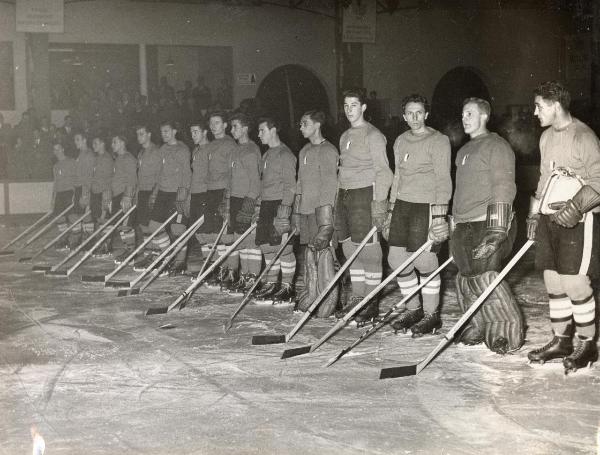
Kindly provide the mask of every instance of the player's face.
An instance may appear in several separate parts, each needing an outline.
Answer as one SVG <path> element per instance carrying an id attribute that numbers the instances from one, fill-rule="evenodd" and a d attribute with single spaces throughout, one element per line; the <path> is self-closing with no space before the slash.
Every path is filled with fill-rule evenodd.
<path id="1" fill-rule="evenodd" d="M 81 150 L 85 147 L 86 143 L 85 139 L 82 135 L 78 134 L 74 136 L 74 142 L 77 149 L 77 150 Z"/>
<path id="2" fill-rule="evenodd" d="M 361 119 L 366 108 L 366 104 L 361 104 L 358 98 L 354 97 L 346 97 L 344 100 L 344 111 L 347 118 L 350 123 L 353 123 Z"/>
<path id="3" fill-rule="evenodd" d="M 162 125 L 160 129 L 163 142 L 168 143 L 172 142 L 175 140 L 176 130 L 175 130 L 169 125 Z"/>
<path id="4" fill-rule="evenodd" d="M 98 138 L 94 138 L 92 142 L 92 148 L 95 153 L 99 153 L 104 152 L 104 143 Z"/>
<path id="5" fill-rule="evenodd" d="M 320 128 L 320 124 L 315 122 L 308 116 L 303 116 L 300 123 L 300 131 L 304 138 L 309 138 L 313 136 Z"/>
<path id="6" fill-rule="evenodd" d="M 273 130 L 275 129 L 269 129 L 267 124 L 268 123 L 264 122 L 260 124 L 259 123 L 258 132 L 258 136 L 261 141 L 262 144 L 268 144 L 272 138 L 274 133 Z"/>
<path id="7" fill-rule="evenodd" d="M 542 127 L 546 127 L 554 123 L 556 119 L 557 114 L 556 109 L 556 103 L 550 100 L 546 100 L 538 95 L 534 99 L 535 107 L 534 115 L 538 117 L 539 120 Z"/>
<path id="8" fill-rule="evenodd" d="M 234 139 L 238 140 L 244 135 L 245 129 L 245 128 L 239 120 L 233 120 L 231 123 L 231 133 L 234 138 Z"/>
<path id="9" fill-rule="evenodd" d="M 200 143 L 205 134 L 205 133 L 202 128 L 196 125 L 197 126 L 192 126 L 190 129 L 191 136 L 193 141 L 196 145 Z"/>
<path id="10" fill-rule="evenodd" d="M 151 133 L 147 132 L 145 128 L 141 128 L 136 131 L 138 143 L 141 145 L 145 145 L 149 143 L 151 138 Z"/>
<path id="11" fill-rule="evenodd" d="M 487 115 L 481 112 L 478 107 L 475 103 L 468 103 L 463 107 L 462 116 L 462 120 L 463 126 L 465 133 L 473 137 L 478 135 L 485 131 Z"/>
<path id="12" fill-rule="evenodd" d="M 111 144 L 113 152 L 116 154 L 122 154 L 124 151 L 124 145 L 123 141 L 119 138 L 118 137 L 114 137 Z"/>
<path id="13" fill-rule="evenodd" d="M 425 122 L 428 117 L 428 112 L 426 112 L 423 104 L 419 102 L 409 102 L 405 107 L 403 117 L 412 131 L 418 133 L 425 131 Z"/>
<path id="14" fill-rule="evenodd" d="M 210 118 L 209 123 L 210 129 L 212 133 L 215 137 L 222 137 L 225 133 L 227 125 L 227 123 L 223 121 L 224 120 L 220 117 L 216 116 Z"/>

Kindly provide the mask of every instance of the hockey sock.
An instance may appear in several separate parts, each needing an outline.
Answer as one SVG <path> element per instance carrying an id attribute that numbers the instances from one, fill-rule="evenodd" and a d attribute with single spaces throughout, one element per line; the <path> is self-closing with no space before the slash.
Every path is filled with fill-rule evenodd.
<path id="1" fill-rule="evenodd" d="M 568 335 L 568 326 L 571 322 L 573 317 L 573 310 L 571 302 L 567 295 L 563 293 L 564 294 L 548 294 L 549 298 L 549 308 L 551 324 L 555 334 L 561 336 Z"/>
<path id="2" fill-rule="evenodd" d="M 382 277 L 382 252 L 380 244 L 367 244 L 360 253 L 359 256 L 364 267 L 365 273 L 365 295 L 369 294 L 372 291 L 381 283 Z"/>
<path id="3" fill-rule="evenodd" d="M 257 276 L 261 273 L 262 259 L 262 251 L 259 249 L 247 249 L 248 267 L 248 272 L 253 274 Z"/>
<path id="4" fill-rule="evenodd" d="M 424 312 L 431 314 L 437 311 L 439 306 L 440 298 L 440 291 L 441 281 L 439 274 L 426 284 L 422 289 L 423 308 Z M 425 279 L 429 276 L 431 272 L 427 273 L 421 273 L 421 280 Z"/>
<path id="5" fill-rule="evenodd" d="M 352 287 L 352 295 L 362 297 L 366 296 L 365 289 L 365 271 L 362 265 L 360 254 L 349 267 Z M 349 240 L 342 243 L 342 248 L 346 258 L 350 257 L 357 247 L 358 246 Z"/>
<path id="6" fill-rule="evenodd" d="M 398 274 L 397 278 L 397 282 L 401 291 L 402 296 L 404 297 L 412 293 L 418 286 L 418 279 L 415 272 L 414 267 L 409 272 L 403 273 Z M 420 306 L 419 296 L 417 292 L 413 297 L 406 302 L 406 308 L 412 310 L 418 309 Z"/>
<path id="7" fill-rule="evenodd" d="M 589 338 L 593 338 L 595 335 L 595 300 L 593 294 L 592 294 L 585 298 L 580 300 L 571 300 L 572 305 L 573 317 L 575 321 L 576 331 L 579 336 Z"/>
<path id="8" fill-rule="evenodd" d="M 280 256 L 281 270 L 282 282 L 292 284 L 296 269 L 296 259 L 294 254 L 292 248 L 288 246 L 284 249 L 284 253 Z"/>
<path id="9" fill-rule="evenodd" d="M 271 267 L 264 277 L 262 281 L 265 282 L 278 282 L 279 277 L 279 273 L 281 269 L 281 261 L 278 259 Z M 268 263 L 275 257 L 275 253 L 268 253 L 264 253 L 265 262 Z"/>

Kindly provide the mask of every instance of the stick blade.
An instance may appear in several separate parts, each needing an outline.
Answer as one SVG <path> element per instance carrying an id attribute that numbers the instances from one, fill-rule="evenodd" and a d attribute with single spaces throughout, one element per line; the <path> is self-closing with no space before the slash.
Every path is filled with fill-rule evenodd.
<path id="1" fill-rule="evenodd" d="M 0 251 L 0 257 L 3 256 L 7 256 L 15 254 L 16 253 L 12 250 L 9 250 L 5 251 Z"/>
<path id="2" fill-rule="evenodd" d="M 47 276 L 64 277 L 68 276 L 68 275 L 67 271 L 63 271 L 55 270 L 57 271 L 49 270 L 45 272 L 46 277 Z"/>
<path id="3" fill-rule="evenodd" d="M 133 289 L 129 288 L 126 289 L 118 290 L 117 297 L 123 297 L 128 296 L 132 294 Z"/>
<path id="4" fill-rule="evenodd" d="M 252 345 L 262 345 L 277 344 L 281 344 L 286 342 L 286 335 L 256 335 L 252 337 L 251 342 Z"/>
<path id="5" fill-rule="evenodd" d="M 289 349 L 285 350 L 282 354 L 281 359 L 285 359 L 293 357 L 310 353 L 311 349 L 311 346 L 304 346 L 302 347 Z"/>
<path id="6" fill-rule="evenodd" d="M 105 287 L 111 287 L 115 288 L 118 287 L 122 287 L 129 288 L 131 284 L 131 282 L 130 281 L 118 280 L 112 280 L 105 282 Z"/>
<path id="7" fill-rule="evenodd" d="M 148 308 L 145 313 L 146 316 L 151 315 L 162 314 L 166 314 L 168 311 L 168 307 L 156 307 L 154 308 Z"/>
<path id="8" fill-rule="evenodd" d="M 22 257 L 18 259 L 18 263 L 19 261 L 20 263 L 29 261 L 33 258 L 31 256 L 29 257 Z"/>
<path id="9" fill-rule="evenodd" d="M 417 375 L 417 364 L 406 364 L 408 365 L 395 366 L 397 367 L 384 368 L 380 370 L 380 375 L 379 379 L 385 379 L 403 377 L 413 376 Z"/>
<path id="10" fill-rule="evenodd" d="M 35 272 L 47 272 L 51 270 L 51 266 L 34 265 L 32 268 L 32 271 Z"/>
<path id="11" fill-rule="evenodd" d="M 103 275 L 82 275 L 81 280 L 83 282 L 104 282 L 105 278 L 105 276 Z"/>

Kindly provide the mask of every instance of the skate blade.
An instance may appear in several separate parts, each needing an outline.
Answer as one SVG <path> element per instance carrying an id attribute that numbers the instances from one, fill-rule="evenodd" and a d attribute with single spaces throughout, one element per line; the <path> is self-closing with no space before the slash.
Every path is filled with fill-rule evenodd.
<path id="1" fill-rule="evenodd" d="M 51 270 L 51 266 L 47 266 L 35 265 L 32 267 L 32 271 L 35 272 L 47 272 Z"/>
<path id="2" fill-rule="evenodd" d="M 277 344 L 281 344 L 286 342 L 286 335 L 257 335 L 252 337 L 251 342 L 252 345 L 262 345 Z"/>
<path id="3" fill-rule="evenodd" d="M 105 280 L 105 276 L 103 275 L 82 275 L 81 280 L 83 282 L 104 282 Z"/>
<path id="4" fill-rule="evenodd" d="M 105 287 L 114 287 L 112 288 L 121 287 L 125 287 L 127 288 L 131 286 L 131 282 L 130 281 L 118 280 L 112 280 L 105 282 Z"/>
<path id="5" fill-rule="evenodd" d="M 302 347 L 289 349 L 284 351 L 282 354 L 281 359 L 285 359 L 310 353 L 311 347 L 312 346 L 304 346 Z"/>
<path id="6" fill-rule="evenodd" d="M 272 300 L 267 300 L 269 299 L 261 300 L 253 299 L 251 300 L 255 305 L 262 306 L 272 306 L 274 301 Z"/>
<path id="7" fill-rule="evenodd" d="M 379 379 L 385 379 L 403 377 L 413 376 L 417 375 L 417 364 L 408 364 L 405 365 L 387 368 L 381 369 Z"/>

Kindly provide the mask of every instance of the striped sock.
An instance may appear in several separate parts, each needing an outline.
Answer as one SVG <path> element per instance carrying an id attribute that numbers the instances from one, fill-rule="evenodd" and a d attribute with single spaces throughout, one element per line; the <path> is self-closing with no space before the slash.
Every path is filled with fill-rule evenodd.
<path id="1" fill-rule="evenodd" d="M 556 335 L 568 335 L 568 326 L 571 322 L 573 317 L 573 310 L 571 302 L 567 295 L 563 293 L 564 294 L 548 294 L 549 298 L 549 308 L 551 324 Z"/>
<path id="2" fill-rule="evenodd" d="M 261 273 L 262 259 L 262 251 L 259 249 L 248 249 L 247 252 L 248 268 L 248 272 L 253 274 L 257 276 Z"/>
<path id="3" fill-rule="evenodd" d="M 595 336 L 595 300 L 593 294 L 581 300 L 572 300 L 572 305 L 573 317 L 575 321 L 576 331 L 581 337 L 592 338 Z"/>
<path id="4" fill-rule="evenodd" d="M 281 270 L 282 282 L 292 284 L 296 269 L 296 259 L 294 253 L 290 252 L 291 253 L 282 255 L 280 260 L 281 266 Z"/>
<path id="5" fill-rule="evenodd" d="M 398 274 L 396 280 L 398 284 L 401 291 L 402 296 L 405 297 L 412 293 L 418 286 L 418 279 L 415 272 L 414 267 L 410 271 Z M 405 303 L 406 307 L 407 308 L 412 310 L 417 309 L 420 307 L 419 297 L 417 293 Z"/>
<path id="6" fill-rule="evenodd" d="M 431 314 L 437 310 L 439 306 L 440 294 L 441 281 L 439 274 L 435 277 L 424 286 L 421 291 L 423 302 L 423 308 L 424 312 Z M 421 280 L 425 279 L 432 273 L 421 273 Z"/>

